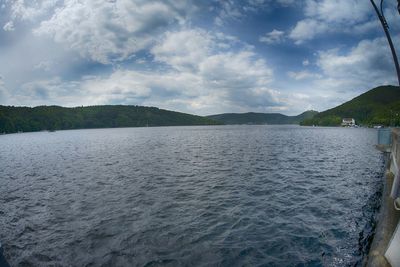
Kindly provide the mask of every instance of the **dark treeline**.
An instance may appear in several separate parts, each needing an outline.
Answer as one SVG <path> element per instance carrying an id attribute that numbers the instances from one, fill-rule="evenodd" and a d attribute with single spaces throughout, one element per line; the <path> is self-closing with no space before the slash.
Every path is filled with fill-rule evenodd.
<path id="1" fill-rule="evenodd" d="M 295 116 L 289 116 L 278 113 L 256 113 L 252 112 L 246 113 L 229 113 L 219 114 L 207 116 L 207 117 L 215 120 L 225 124 L 252 124 L 256 125 L 269 124 L 273 125 L 274 124 L 298 124 L 303 121 L 307 119 L 313 118 L 318 112 L 314 111 L 307 111 Z"/>
<path id="2" fill-rule="evenodd" d="M 57 106 L 22 107 L 6 106 L 0 106 L 0 133 L 6 133 L 27 132 L 47 130 L 51 131 L 56 130 L 94 128 L 133 127 L 156 126 L 203 125 L 214 125 L 219 123 L 209 118 L 182 113 L 165 110 L 153 107 L 114 105 L 116 106 L 107 105 L 105 106 L 95 106 L 68 108 Z"/>

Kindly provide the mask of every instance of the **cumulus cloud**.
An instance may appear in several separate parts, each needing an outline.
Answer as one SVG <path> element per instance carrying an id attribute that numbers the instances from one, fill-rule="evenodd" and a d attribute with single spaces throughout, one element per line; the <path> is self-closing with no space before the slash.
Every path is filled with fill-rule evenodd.
<path id="1" fill-rule="evenodd" d="M 390 50 L 385 37 L 370 40 L 366 39 L 359 42 L 348 50 L 345 47 L 333 49 L 323 50 L 317 52 L 315 65 L 318 69 L 309 69 L 296 72 L 288 72 L 287 75 L 291 78 L 296 81 L 297 91 L 302 94 L 309 97 L 302 99 L 297 96 L 296 99 L 282 99 L 288 106 L 292 105 L 306 107 L 322 111 L 341 104 L 369 90 L 374 87 L 386 84 L 397 84 L 397 78 Z M 394 36 L 394 43 L 400 42 L 400 36 Z"/>
<path id="2" fill-rule="evenodd" d="M 285 32 L 283 31 L 278 30 L 274 29 L 274 30 L 270 32 L 265 34 L 264 36 L 260 36 L 259 39 L 260 42 L 263 42 L 269 44 L 278 44 L 283 42 L 285 38 Z"/>
<path id="3" fill-rule="evenodd" d="M 128 0 L 112 1 L 94 0 L 79 2 L 72 0 L 65 0 L 55 11 L 53 15 L 47 20 L 43 20 L 40 25 L 34 32 L 40 36 L 49 36 L 59 43 L 65 44 L 70 48 L 79 52 L 82 56 L 98 62 L 106 64 L 127 59 L 135 53 L 149 47 L 160 35 L 168 26 L 175 25 L 184 24 L 187 15 L 193 8 L 189 1 L 185 2 L 177 1 L 158 1 Z"/>
<path id="4" fill-rule="evenodd" d="M 321 69 L 322 77 L 313 81 L 311 86 L 315 92 L 323 92 L 323 96 L 332 102 L 325 101 L 325 105 L 321 103 L 321 107 L 325 108 L 329 108 L 342 103 L 376 86 L 384 84 L 397 84 L 397 77 L 391 55 L 385 38 L 378 38 L 371 40 L 365 40 L 361 41 L 355 46 L 348 51 L 343 51 L 339 49 L 334 49 L 318 52 L 316 65 Z M 397 36 L 394 41 L 400 41 L 400 36 Z"/>
<path id="5" fill-rule="evenodd" d="M 315 18 L 321 21 L 335 23 L 345 23 L 354 24 L 358 22 L 362 22 L 366 20 L 371 11 L 371 5 L 368 1 L 360 0 L 324 0 L 320 1 L 314 0 L 306 0 L 305 7 L 305 12 L 306 16 Z"/>
<path id="6" fill-rule="evenodd" d="M 13 21 L 11 21 L 7 22 L 3 27 L 3 30 L 6 31 L 14 31 L 15 29 Z"/>
<path id="7" fill-rule="evenodd" d="M 318 36 L 325 33 L 338 33 L 336 32 L 354 34 L 354 33 L 361 34 L 376 29 L 378 25 L 377 19 L 373 13 L 372 7 L 369 1 L 359 0 L 323 0 L 319 1 L 315 0 L 305 0 L 304 11 L 305 18 L 297 22 L 290 32 L 289 37 L 294 40 L 297 45 L 313 39 Z M 388 3 L 388 8 L 384 10 L 389 22 L 393 21 L 393 13 L 395 12 L 394 3 Z"/>
<path id="8" fill-rule="evenodd" d="M 322 23 L 316 20 L 312 19 L 306 19 L 299 21 L 289 34 L 289 37 L 294 40 L 296 44 L 300 44 L 308 40 L 312 40 L 315 36 L 332 30 L 332 28 L 330 28 L 328 24 Z"/>
<path id="9" fill-rule="evenodd" d="M 116 104 L 114 103 L 149 105 L 189 112 L 194 112 L 198 114 L 209 114 L 218 112 L 255 110 L 262 111 L 275 110 L 284 106 L 280 99 L 281 95 L 269 85 L 273 79 L 273 72 L 267 63 L 246 46 L 241 46 L 235 51 L 221 49 L 221 43 L 230 43 L 236 45 L 235 38 L 198 29 L 191 29 L 166 33 L 164 37 L 151 51 L 155 61 L 167 67 L 157 71 L 130 70 L 118 69 L 110 74 L 84 77 L 80 80 L 72 82 L 62 81 L 58 79 L 37 81 L 24 84 L 19 95 L 34 98 L 42 104 L 60 102 L 67 103 L 92 104 Z M 20 103 L 26 101 L 21 97 Z"/>
<path id="10" fill-rule="evenodd" d="M 204 84 L 211 90 L 221 90 L 225 95 L 225 100 L 230 102 L 233 105 L 238 105 L 244 107 L 248 107 L 266 109 L 272 106 L 279 105 L 278 99 L 274 97 L 274 92 L 268 87 L 272 79 L 272 70 L 266 66 L 265 60 L 259 59 L 255 59 L 254 53 L 247 51 L 243 51 L 238 53 L 227 53 L 210 56 L 200 63 L 200 74 L 204 81 Z"/>
<path id="11" fill-rule="evenodd" d="M 216 36 L 211 35 L 204 30 L 197 29 L 195 30 L 185 30 L 177 32 L 167 32 L 164 40 L 153 47 L 151 51 L 156 61 L 167 63 L 167 64 L 180 71 L 193 70 L 197 69 L 200 61 L 202 60 L 215 49 L 217 44 L 215 41 Z"/>
<path id="12" fill-rule="evenodd" d="M 385 38 L 377 38 L 373 40 L 364 40 L 360 42 L 347 53 L 341 53 L 340 49 L 336 49 L 325 51 L 319 51 L 318 56 L 317 65 L 321 68 L 324 73 L 330 77 L 338 79 L 346 79 L 358 81 L 362 81 L 363 83 L 372 84 L 388 82 L 387 77 L 395 77 L 394 67 L 390 51 Z M 396 41 L 398 41 L 400 37 L 396 37 Z"/>
<path id="13" fill-rule="evenodd" d="M 6 3 L 10 4 L 10 16 L 12 20 L 33 21 L 37 19 L 46 15 L 56 7 L 60 0 L 32 0 L 30 1 L 20 0 L 6 1 Z"/>
<path id="14" fill-rule="evenodd" d="M 237 20 L 243 18 L 245 10 L 244 7 L 236 5 L 235 1 L 231 0 L 227 0 L 229 1 L 219 1 L 218 3 L 220 4 L 219 11 L 218 15 L 215 17 L 214 22 L 216 25 L 221 26 L 223 25 L 225 21 L 230 20 Z"/>
<path id="15" fill-rule="evenodd" d="M 149 76 L 144 73 L 118 70 L 107 77 L 85 77 L 81 83 L 81 87 L 84 92 L 91 96 L 91 102 L 99 104 L 102 103 L 111 103 L 117 100 L 120 102 L 131 102 L 135 103 L 139 100 L 150 96 L 151 91 L 151 87 L 148 80 Z"/>
<path id="16" fill-rule="evenodd" d="M 112 99 L 120 101 L 124 99 L 130 99 L 131 103 L 140 103 L 150 105 L 154 105 L 166 108 L 177 108 L 182 110 L 205 114 L 227 110 L 234 110 L 250 108 L 264 110 L 277 106 L 281 104 L 274 91 L 268 86 L 273 77 L 273 73 L 264 60 L 260 59 L 254 52 L 244 47 L 235 52 L 221 50 L 221 43 L 236 43 L 235 38 L 219 34 L 215 34 L 199 29 L 192 29 L 166 33 L 164 39 L 155 46 L 151 51 L 156 61 L 169 67 L 169 71 L 157 72 L 145 72 L 120 70 L 108 77 L 96 80 L 89 80 L 84 82 L 83 87 L 87 91 L 91 91 L 100 97 L 95 102 L 102 102 Z"/>
<path id="17" fill-rule="evenodd" d="M 280 100 L 281 95 L 271 87 L 273 72 L 267 62 L 255 53 L 252 47 L 240 41 L 235 37 L 219 32 L 212 32 L 198 28 L 190 28 L 187 22 L 188 16 L 194 8 L 190 1 L 155 1 L 135 0 L 105 1 L 100 0 L 78 1 L 73 0 L 55 1 L 43 1 L 26 2 L 22 1 L 11 2 L 12 20 L 32 21 L 34 31 L 33 40 L 52 40 L 57 47 L 64 46 L 80 54 L 83 58 L 94 62 L 88 63 L 114 64 L 114 68 L 100 74 L 96 74 L 64 77 L 54 69 L 60 64 L 50 57 L 35 56 L 27 68 L 31 70 L 23 79 L 16 81 L 8 103 L 27 105 L 56 104 L 69 105 L 108 104 L 118 103 L 152 105 L 202 114 L 227 111 L 254 110 L 264 111 L 277 109 L 284 105 Z M 144 50 L 146 61 L 134 67 L 125 69 L 116 63 L 130 59 L 138 52 Z M 249 6 L 264 5 L 264 1 L 252 0 L 245 5 Z M 23 61 L 19 60 L 14 69 L 19 68 Z M 6 75 L 16 77 L 9 69 Z M 37 11 L 38 8 L 43 8 L 47 12 Z M 145 71 L 148 65 L 151 71 Z"/>
<path id="18" fill-rule="evenodd" d="M 197 29 L 178 32 L 171 32 L 167 34 L 164 41 L 152 49 L 155 59 L 166 64 L 179 71 L 180 75 L 186 75 L 195 79 L 190 90 L 195 90 L 204 95 L 218 91 L 219 95 L 224 96 L 220 100 L 220 104 L 248 106 L 255 108 L 266 108 L 278 104 L 276 100 L 268 87 L 273 77 L 272 69 L 268 67 L 265 61 L 257 56 L 253 51 L 245 48 L 236 52 L 220 50 L 220 43 L 235 42 L 231 37 L 223 35 L 217 35 Z"/>
<path id="19" fill-rule="evenodd" d="M 330 40 L 324 40 L 294 51 L 305 54 L 279 54 L 288 65 L 279 67 L 280 71 L 275 73 L 267 60 L 276 61 L 275 55 L 269 55 L 263 44 L 255 42 L 255 48 L 239 40 L 248 36 L 239 31 L 237 38 L 214 30 L 216 25 L 211 25 L 211 30 L 197 28 L 214 22 L 222 26 L 219 31 L 234 32 L 228 23 L 242 21 L 245 27 L 254 27 L 255 21 L 244 18 L 261 11 L 268 15 L 273 8 L 291 5 L 300 6 L 299 1 L 289 0 L 226 0 L 187 1 L 163 0 L 90 0 L 86 1 L 66 0 L 6 0 L 4 6 L 3 32 L 4 39 L 9 43 L 1 55 L 0 71 L 7 79 L 7 89 L 4 81 L 0 80 L 0 103 L 29 105 L 54 104 L 70 106 L 100 104 L 129 104 L 150 105 L 205 115 L 210 113 L 258 111 L 262 112 L 283 111 L 293 114 L 310 107 L 322 110 L 346 100 L 376 85 L 387 83 L 395 83 L 396 79 L 389 50 L 384 38 L 363 41 L 350 48 L 346 45 L 351 42 L 346 38 L 341 48 L 317 51 Z M 278 44 L 291 39 L 297 44 L 302 44 L 324 34 L 352 31 L 357 34 L 379 29 L 379 25 L 367 1 L 355 0 L 304 0 L 302 7 L 304 17 L 290 28 L 287 22 L 275 27 L 279 27 L 259 37 L 259 41 L 269 44 Z M 398 19 L 396 9 L 384 11 L 389 21 Z M 196 21 L 196 14 L 204 10 L 210 22 Z M 303 70 L 289 71 L 290 61 L 295 60 L 294 64 L 302 64 Z M 293 46 L 293 42 L 285 42 L 285 49 Z M 263 50 L 264 55 L 258 55 L 255 51 Z M 400 41 L 398 36 L 395 43 Z"/>

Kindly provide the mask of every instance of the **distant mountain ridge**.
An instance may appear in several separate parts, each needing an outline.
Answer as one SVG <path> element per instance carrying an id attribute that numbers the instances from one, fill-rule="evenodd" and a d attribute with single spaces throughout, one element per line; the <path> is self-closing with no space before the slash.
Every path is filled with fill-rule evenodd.
<path id="1" fill-rule="evenodd" d="M 257 113 L 253 112 L 243 113 L 228 113 L 212 115 L 206 116 L 209 118 L 220 122 L 224 124 L 285 124 L 299 124 L 300 122 L 313 117 L 319 112 L 310 110 L 302 113 L 296 116 L 290 116 L 284 115 L 280 113 Z"/>
<path id="2" fill-rule="evenodd" d="M 55 106 L 22 107 L 6 106 L 0 106 L 0 134 L 5 133 L 28 132 L 46 130 L 59 130 L 74 129 L 97 128 L 134 127 L 157 126 L 175 126 L 198 125 L 216 125 L 221 123 L 205 117 L 193 115 L 150 107 L 122 105 L 111 105 L 80 107 L 70 108 Z"/>
<path id="3" fill-rule="evenodd" d="M 57 106 L 22 107 L 6 106 L 0 106 L 0 133 L 31 132 L 31 131 L 77 129 L 92 128 L 134 127 L 155 126 L 213 125 L 226 124 L 293 124 L 325 126 L 337 126 L 341 124 L 343 118 L 354 118 L 357 124 L 369 126 L 374 125 L 400 125 L 400 87 L 387 85 L 377 87 L 343 104 L 320 113 L 316 111 L 307 111 L 296 116 L 288 116 L 278 113 L 228 113 L 212 115 L 204 117 L 161 109 L 154 107 L 133 106 L 125 105 L 107 105 L 69 108 Z"/>
<path id="4" fill-rule="evenodd" d="M 385 85 L 387 86 L 380 86 L 372 89 L 367 92 L 362 94 L 347 102 L 334 108 L 316 114 L 313 118 L 309 118 L 302 121 L 300 125 L 332 126 L 337 126 L 341 124 L 343 118 L 354 118 L 357 124 L 366 126 L 379 125 L 389 126 L 390 125 L 400 125 L 400 88 L 397 86 Z"/>

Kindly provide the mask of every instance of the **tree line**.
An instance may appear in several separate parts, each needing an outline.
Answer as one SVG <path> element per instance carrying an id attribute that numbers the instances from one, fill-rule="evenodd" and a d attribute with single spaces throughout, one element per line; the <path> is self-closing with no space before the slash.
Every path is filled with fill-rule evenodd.
<path id="1" fill-rule="evenodd" d="M 57 106 L 22 107 L 6 106 L 0 106 L 0 133 L 6 133 L 27 132 L 48 130 L 48 131 L 72 129 L 97 128 L 134 127 L 159 126 L 201 125 L 215 125 L 220 123 L 209 118 L 160 109 L 155 107 L 149 107 L 126 105 L 106 105 L 102 106 L 94 106 L 69 108 Z"/>

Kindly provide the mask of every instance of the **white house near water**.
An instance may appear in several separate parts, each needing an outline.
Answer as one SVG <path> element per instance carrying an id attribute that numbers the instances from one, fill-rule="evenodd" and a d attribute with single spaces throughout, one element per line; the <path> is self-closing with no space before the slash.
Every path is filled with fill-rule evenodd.
<path id="1" fill-rule="evenodd" d="M 345 126 L 355 126 L 355 119 L 353 118 L 343 118 L 342 120 L 342 124 L 340 125 Z"/>

